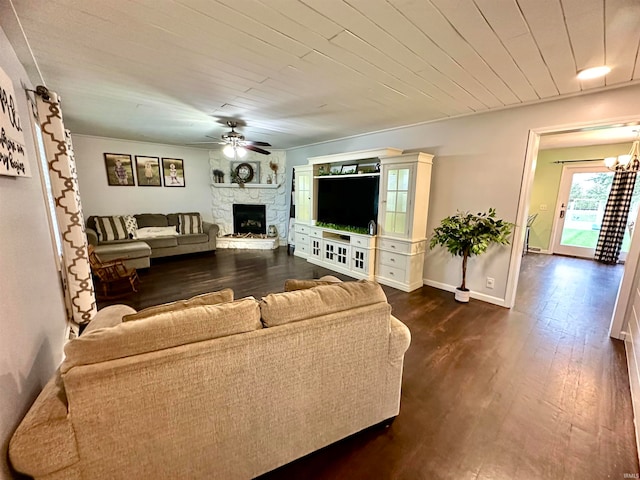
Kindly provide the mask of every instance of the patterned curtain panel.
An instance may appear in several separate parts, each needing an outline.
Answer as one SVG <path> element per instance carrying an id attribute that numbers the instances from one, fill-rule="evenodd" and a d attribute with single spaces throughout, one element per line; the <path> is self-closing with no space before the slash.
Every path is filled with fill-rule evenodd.
<path id="1" fill-rule="evenodd" d="M 625 231 L 627 227 L 628 217 L 637 174 L 633 172 L 616 171 L 607 203 L 605 209 L 602 225 L 599 236 L 595 254 L 595 260 L 608 264 L 616 264 L 618 260 L 620 253 Z"/>
<path id="2" fill-rule="evenodd" d="M 88 254 L 87 240 L 78 187 L 76 167 L 70 135 L 64 127 L 58 95 L 50 91 L 43 95 L 37 95 L 37 108 L 39 121 L 41 126 L 56 210 L 57 221 L 62 238 L 63 260 L 67 281 L 67 287 L 71 305 L 71 325 L 73 332 L 77 335 L 79 325 L 90 321 L 97 312 Z"/>

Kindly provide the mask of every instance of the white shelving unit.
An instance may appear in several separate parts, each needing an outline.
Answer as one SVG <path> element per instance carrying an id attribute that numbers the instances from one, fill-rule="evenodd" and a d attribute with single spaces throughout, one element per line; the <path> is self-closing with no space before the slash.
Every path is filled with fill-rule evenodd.
<path id="1" fill-rule="evenodd" d="M 424 153 L 403 154 L 400 149 L 386 148 L 308 158 L 308 165 L 295 167 L 296 185 L 295 255 L 306 259 L 310 262 L 356 278 L 373 279 L 381 283 L 406 291 L 411 291 L 422 286 L 422 276 L 426 243 L 426 228 L 431 172 L 432 156 Z M 316 195 L 318 182 L 326 178 L 371 176 L 380 178 L 379 199 L 377 224 L 378 231 L 376 236 L 340 231 L 316 226 L 317 200 Z M 332 167 L 355 164 L 359 167 L 379 165 L 381 172 L 339 175 L 319 175 L 319 171 L 330 171 Z"/>

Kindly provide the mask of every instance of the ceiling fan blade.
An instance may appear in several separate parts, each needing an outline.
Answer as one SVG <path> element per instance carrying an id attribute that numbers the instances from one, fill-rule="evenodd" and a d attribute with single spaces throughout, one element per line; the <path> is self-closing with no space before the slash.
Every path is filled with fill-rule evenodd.
<path id="1" fill-rule="evenodd" d="M 271 147 L 271 144 L 270 144 L 266 142 L 254 141 L 250 141 L 246 140 L 243 142 L 247 145 L 262 146 L 267 147 Z"/>
<path id="2" fill-rule="evenodd" d="M 244 148 L 258 153 L 266 155 L 270 155 L 272 153 L 268 151 L 252 145 L 244 145 Z"/>

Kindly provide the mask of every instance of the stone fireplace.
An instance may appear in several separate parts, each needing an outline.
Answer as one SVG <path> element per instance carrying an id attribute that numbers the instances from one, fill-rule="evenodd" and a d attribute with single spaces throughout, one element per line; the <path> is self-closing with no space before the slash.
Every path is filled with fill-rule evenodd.
<path id="1" fill-rule="evenodd" d="M 242 188 L 230 182 L 230 161 L 219 151 L 213 150 L 209 152 L 211 170 L 217 169 L 225 173 L 223 183 L 216 183 L 211 177 L 211 200 L 213 221 L 220 229 L 217 248 L 273 249 L 281 245 L 286 245 L 290 211 L 286 187 L 292 182 L 286 175 L 286 152 L 273 150 L 269 157 L 249 152 L 244 160 L 260 164 L 260 168 L 256 168 L 256 179 Z M 259 206 L 263 212 L 261 219 L 253 219 L 251 223 L 262 222 L 260 232 L 253 232 L 255 225 L 249 227 L 249 232 L 239 233 L 236 216 L 237 205 L 253 207 Z M 248 237 L 267 234 L 271 225 L 276 226 L 277 238 L 250 238 Z M 276 183 L 269 161 L 279 165 Z"/>
<path id="2" fill-rule="evenodd" d="M 233 204 L 233 212 L 234 234 L 267 234 L 266 215 L 266 209 L 265 205 L 239 204 Z"/>

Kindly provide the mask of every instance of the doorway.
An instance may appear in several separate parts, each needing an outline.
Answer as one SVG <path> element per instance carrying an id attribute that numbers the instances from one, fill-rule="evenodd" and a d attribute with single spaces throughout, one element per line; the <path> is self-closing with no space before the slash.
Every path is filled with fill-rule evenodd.
<path id="1" fill-rule="evenodd" d="M 517 225 L 524 225 L 529 214 L 540 212 L 537 222 L 547 214 L 552 218 L 548 218 L 547 240 L 559 239 L 558 244 L 575 244 L 566 246 L 576 247 L 578 231 L 572 240 L 567 235 L 563 241 L 562 233 L 565 226 L 552 228 L 557 217 L 567 216 L 567 207 L 572 207 L 571 215 L 576 210 L 589 213 L 590 217 L 573 217 L 567 222 L 567 230 L 570 226 L 577 227 L 573 222 L 584 221 L 581 226 L 583 231 L 588 225 L 593 233 L 585 236 L 593 238 L 599 233 L 598 226 L 588 222 L 595 217 L 598 221 L 598 205 L 574 204 L 569 206 L 569 200 L 573 178 L 565 182 L 568 193 L 563 202 L 557 196 L 560 172 L 565 165 L 603 167 L 603 158 L 611 155 L 584 156 L 575 158 L 554 158 L 557 170 L 555 193 L 548 202 L 550 212 L 546 212 L 548 203 L 532 195 L 534 175 L 541 167 L 539 151 L 547 149 L 560 149 L 567 146 L 591 148 L 595 145 L 605 146 L 613 144 L 625 144 L 623 148 L 628 150 L 619 153 L 626 154 L 636 136 L 637 121 L 626 118 L 623 122 L 596 125 L 592 124 L 576 125 L 530 131 L 522 186 L 517 219 Z M 612 321 L 610 335 L 615 338 L 622 338 L 625 313 L 629 302 L 634 275 L 640 259 L 640 241 L 630 242 L 634 224 L 637 220 L 637 202 L 629 216 L 629 223 L 624 242 L 625 249 L 628 253 Z M 513 307 L 515 301 L 525 236 L 523 227 L 517 226 L 515 244 L 512 254 L 511 265 L 507 287 L 506 305 Z M 603 135 L 613 134 L 614 139 L 607 141 L 590 142 L 581 140 L 594 133 L 601 140 Z M 556 138 L 573 135 L 573 143 L 569 145 L 558 145 Z M 541 140 L 553 139 L 553 146 L 541 145 Z M 544 253 L 553 253 L 552 243 L 547 243 L 548 247 Z M 593 250 L 593 245 L 583 246 Z M 595 196 L 592 192 L 586 199 Z M 588 256 L 590 252 L 586 253 L 578 256 Z M 605 179 L 600 179 L 600 183 L 605 183 Z M 561 207 L 564 202 L 564 214 Z M 636 188 L 635 197 L 639 194 Z M 579 189 L 575 187 L 574 193 Z"/>

